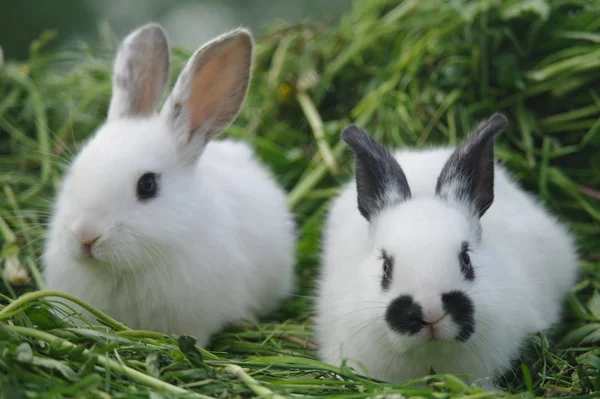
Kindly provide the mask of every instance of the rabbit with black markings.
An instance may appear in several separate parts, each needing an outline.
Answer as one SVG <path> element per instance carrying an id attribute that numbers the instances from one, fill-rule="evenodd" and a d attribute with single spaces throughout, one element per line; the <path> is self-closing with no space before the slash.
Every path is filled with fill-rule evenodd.
<path id="1" fill-rule="evenodd" d="M 494 380 L 510 369 L 528 335 L 547 329 L 559 320 L 564 297 L 577 279 L 577 256 L 573 238 L 561 224 L 512 180 L 502 166 L 495 164 L 494 138 L 508 123 L 504 115 L 496 114 L 482 124 L 456 148 L 407 149 L 390 153 L 357 126 L 348 126 L 342 133 L 342 138 L 356 154 L 356 179 L 344 187 L 331 205 L 325 227 L 319 293 L 316 303 L 316 333 L 321 359 L 339 366 L 344 360 L 358 371 L 379 379 L 398 382 L 425 376 L 433 369 L 437 373 L 467 374 L 487 387 L 493 387 Z"/>
<path id="2" fill-rule="evenodd" d="M 210 141 L 222 132 L 236 117 L 245 99 L 251 75 L 253 40 L 248 30 L 237 29 L 214 39 L 195 52 L 179 76 L 172 91 L 159 113 L 157 108 L 169 78 L 169 47 L 164 31 L 158 25 L 150 24 L 133 31 L 121 44 L 114 65 L 113 90 L 107 119 L 73 161 L 59 189 L 43 257 L 47 288 L 67 292 L 80 298 L 133 328 L 195 336 L 199 345 L 206 345 L 210 337 L 228 324 L 244 320 L 253 320 L 274 310 L 294 289 L 295 229 L 293 218 L 285 203 L 285 192 L 278 186 L 270 172 L 254 156 L 253 150 L 245 143 L 229 140 Z"/>

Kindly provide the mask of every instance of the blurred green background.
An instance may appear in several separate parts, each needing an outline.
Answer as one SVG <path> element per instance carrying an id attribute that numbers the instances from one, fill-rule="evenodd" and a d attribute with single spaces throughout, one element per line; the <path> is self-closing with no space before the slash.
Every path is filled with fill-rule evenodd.
<path id="1" fill-rule="evenodd" d="M 248 27 L 258 35 L 265 26 L 280 22 L 298 23 L 306 18 L 322 20 L 339 18 L 342 12 L 350 9 L 353 0 L 201 0 L 191 1 L 157 0 L 0 0 L 0 43 L 6 59 L 21 60 L 27 58 L 29 45 L 45 30 L 55 30 L 58 36 L 52 43 L 51 47 L 67 47 L 80 40 L 84 40 L 93 44 L 98 42 L 101 30 L 108 28 L 118 39 L 137 26 L 152 20 L 163 25 L 168 33 L 173 44 L 189 49 L 193 49 L 206 40 L 222 32 L 242 25 Z"/>

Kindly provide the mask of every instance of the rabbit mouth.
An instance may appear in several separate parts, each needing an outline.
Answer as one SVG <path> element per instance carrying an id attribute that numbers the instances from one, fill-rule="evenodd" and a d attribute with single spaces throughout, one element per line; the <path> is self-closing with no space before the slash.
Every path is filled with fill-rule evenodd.
<path id="1" fill-rule="evenodd" d="M 78 263 L 91 266 L 106 266 L 112 264 L 111 253 L 111 249 L 106 246 L 111 244 L 104 238 L 98 238 L 89 242 L 84 242 L 78 241 L 73 246 L 71 255 Z"/>
<path id="2" fill-rule="evenodd" d="M 422 341 L 423 344 L 438 342 L 452 342 L 457 340 L 456 328 L 450 320 L 449 314 L 447 313 L 437 320 L 429 323 L 426 323 L 418 334 L 416 334 Z"/>
<path id="3" fill-rule="evenodd" d="M 445 327 L 443 321 L 447 319 L 448 313 L 446 313 L 437 319 L 431 322 L 427 322 L 423 330 L 424 335 L 425 333 L 425 338 L 429 341 L 433 341 L 444 340 L 443 338 Z"/>
<path id="4" fill-rule="evenodd" d="M 78 263 L 94 267 L 97 266 L 103 266 L 109 264 L 98 257 L 98 256 L 91 253 L 86 252 L 82 249 L 78 249 L 78 253 L 74 256 Z"/>
<path id="5" fill-rule="evenodd" d="M 93 246 L 95 242 L 99 238 L 97 238 L 90 242 L 82 243 L 81 243 L 80 247 L 80 251 L 83 256 L 91 258 L 95 258 L 94 255 L 93 251 L 94 247 Z"/>
<path id="6" fill-rule="evenodd" d="M 75 257 L 81 262 L 86 264 L 95 265 L 103 264 L 107 263 L 102 258 L 103 251 L 99 250 L 99 248 L 93 247 L 88 246 L 90 245 L 81 244 L 76 249 Z"/>

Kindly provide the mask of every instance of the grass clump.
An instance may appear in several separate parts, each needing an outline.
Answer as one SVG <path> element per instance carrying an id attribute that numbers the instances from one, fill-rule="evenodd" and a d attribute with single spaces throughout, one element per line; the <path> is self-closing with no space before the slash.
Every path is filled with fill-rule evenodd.
<path id="1" fill-rule="evenodd" d="M 259 324 L 226 331 L 216 337 L 208 351 L 195 347 L 189 338 L 132 330 L 103 314 L 104 327 L 80 328 L 48 311 L 52 307 L 70 315 L 71 298 L 43 290 L 39 257 L 56 184 L 76 147 L 104 120 L 110 95 L 111 61 L 117 43 L 108 33 L 99 49 L 84 45 L 56 53 L 45 52 L 42 45 L 53 37 L 50 32 L 31 45 L 28 62 L 0 66 L 0 257 L 4 270 L 0 304 L 0 397 L 82 397 L 113 398 L 293 396 L 351 398 L 371 397 L 480 398 L 498 396 L 467 386 L 453 376 L 432 376 L 402 384 L 386 384 L 314 360 L 310 321 L 310 300 L 318 262 L 320 229 L 327 203 L 351 172 L 349 153 L 339 139 L 340 129 L 351 122 L 361 125 L 386 144 L 404 146 L 456 143 L 479 121 L 497 110 L 507 113 L 512 125 L 497 145 L 497 154 L 523 185 L 566 222 L 577 236 L 581 253 L 581 278 L 569 298 L 565 320 L 550 339 L 543 335 L 532 338 L 527 358 L 509 382 L 509 391 L 520 397 L 594 397 L 600 388 L 600 142 L 600 3 L 577 0 L 485 1 L 362 0 L 335 25 L 309 23 L 272 29 L 258 41 L 254 78 L 245 108 L 226 134 L 250 140 L 289 191 L 288 202 L 296 214 L 300 231 L 298 272 L 303 290 L 276 315 Z M 173 54 L 173 80 L 191 53 L 177 48 Z"/>

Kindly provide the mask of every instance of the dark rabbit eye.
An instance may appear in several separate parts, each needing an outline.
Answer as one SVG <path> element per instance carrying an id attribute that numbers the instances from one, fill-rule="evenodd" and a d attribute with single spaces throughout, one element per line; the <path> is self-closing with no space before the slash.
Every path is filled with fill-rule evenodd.
<path id="1" fill-rule="evenodd" d="M 385 250 L 381 250 L 381 259 L 383 262 L 383 274 L 382 278 L 381 285 L 384 290 L 387 290 L 391 284 L 394 261 L 393 257 L 389 256 Z"/>
<path id="2" fill-rule="evenodd" d="M 470 257 L 468 253 L 469 252 L 463 251 L 461 253 L 461 260 L 464 265 L 466 265 L 470 266 Z"/>
<path id="3" fill-rule="evenodd" d="M 137 185 L 137 195 L 138 199 L 143 200 L 155 197 L 157 193 L 158 189 L 158 185 L 157 178 L 156 174 L 151 172 L 143 174 L 138 180 Z"/>
<path id="4" fill-rule="evenodd" d="M 459 257 L 461 271 L 465 278 L 470 281 L 474 280 L 475 277 L 469 253 L 469 245 L 465 241 L 462 245 L 462 248 Z"/>

